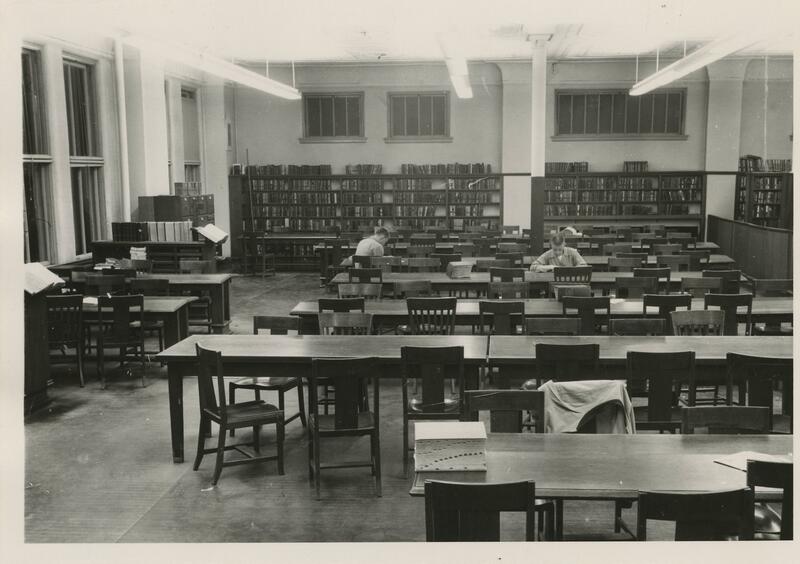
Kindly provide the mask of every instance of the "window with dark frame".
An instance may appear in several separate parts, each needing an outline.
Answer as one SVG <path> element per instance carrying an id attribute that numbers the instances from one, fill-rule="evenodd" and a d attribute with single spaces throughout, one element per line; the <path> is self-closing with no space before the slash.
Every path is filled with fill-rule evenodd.
<path id="1" fill-rule="evenodd" d="M 24 259 L 26 263 L 52 260 L 51 254 L 53 246 L 52 198 L 50 184 L 50 165 L 52 158 L 49 154 L 44 104 L 44 96 L 41 81 L 41 65 L 39 52 L 32 49 L 22 49 L 23 151 L 23 191 Z"/>
<path id="2" fill-rule="evenodd" d="M 103 162 L 98 136 L 96 107 L 94 101 L 95 86 L 93 69 L 91 65 L 71 60 L 64 59 L 64 75 L 69 139 L 73 212 L 76 256 L 91 252 L 91 241 L 102 239 L 105 233 L 105 209 L 102 179 Z"/>
<path id="3" fill-rule="evenodd" d="M 390 93 L 388 97 L 389 119 L 389 138 L 449 137 L 449 96 L 447 92 L 422 92 L 420 93 Z"/>
<path id="4" fill-rule="evenodd" d="M 319 138 L 360 138 L 364 137 L 363 114 L 363 93 L 358 93 L 335 94 L 303 94 L 303 106 L 304 138 L 310 139 Z"/>
<path id="5" fill-rule="evenodd" d="M 631 96 L 627 91 L 617 90 L 600 90 L 556 91 L 555 136 L 645 136 L 649 135 L 666 136 L 683 136 L 686 99 L 686 92 L 683 88 L 657 91 L 640 96 Z"/>

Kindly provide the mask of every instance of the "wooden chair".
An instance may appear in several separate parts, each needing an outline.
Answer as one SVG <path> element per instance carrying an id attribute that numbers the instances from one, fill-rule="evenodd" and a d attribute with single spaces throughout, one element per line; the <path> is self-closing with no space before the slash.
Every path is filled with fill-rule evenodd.
<path id="1" fill-rule="evenodd" d="M 192 470 L 197 471 L 204 455 L 216 453 L 216 461 L 212 484 L 217 484 L 223 467 L 276 460 L 279 476 L 284 474 L 283 457 L 284 429 L 283 424 L 283 413 L 274 406 L 259 400 L 228 404 L 226 400 L 222 354 L 196 344 L 198 363 L 198 383 L 200 410 L 197 453 Z M 277 454 L 273 456 L 260 456 L 261 427 L 272 424 L 276 425 Z M 229 430 L 251 426 L 253 430 L 251 442 L 232 445 L 226 445 L 226 438 Z M 211 422 L 219 424 L 218 443 L 217 448 L 205 449 L 206 434 Z M 225 450 L 236 450 L 247 458 L 228 461 L 224 461 Z M 255 454 L 242 450 L 242 446 L 251 446 Z M 217 382 L 215 395 L 214 378 Z"/>
<path id="2" fill-rule="evenodd" d="M 165 278 L 135 278 L 130 280 L 129 284 L 129 288 L 132 294 L 141 294 L 145 296 L 170 296 L 170 287 L 169 280 Z M 159 343 L 158 352 L 164 351 L 164 333 L 165 329 L 163 321 L 159 320 L 146 320 L 143 327 L 146 334 L 155 332 Z"/>
<path id="3" fill-rule="evenodd" d="M 497 252 L 495 255 L 496 260 L 501 260 L 508 261 L 512 268 L 520 268 L 524 267 L 524 254 L 520 252 Z"/>
<path id="4" fill-rule="evenodd" d="M 694 277 L 683 277 L 681 281 L 681 291 L 690 293 L 693 297 L 702 298 L 708 293 L 712 292 L 717 293 L 722 293 L 723 281 L 721 278 L 711 277 L 704 277 L 700 278 Z"/>
<path id="5" fill-rule="evenodd" d="M 380 268 L 385 273 L 389 273 L 399 271 L 402 265 L 402 261 L 401 257 L 395 256 L 383 256 L 381 257 L 373 256 L 368 267 L 375 268 Z"/>
<path id="6" fill-rule="evenodd" d="M 614 256 L 608 258 L 608 270 L 612 272 L 632 272 L 634 268 L 641 268 L 644 263 L 640 258 L 630 258 L 612 257 Z"/>
<path id="7" fill-rule="evenodd" d="M 299 418 L 303 427 L 306 427 L 305 403 L 301 378 L 296 376 L 261 376 L 259 377 L 247 377 L 238 379 L 229 383 L 228 393 L 231 403 L 235 405 L 235 394 L 237 389 L 243 389 L 254 390 L 255 400 L 261 400 L 260 391 L 276 391 L 278 395 L 278 408 L 284 416 L 283 422 L 284 426 L 295 419 Z M 253 334 L 257 335 L 262 330 L 268 330 L 271 335 L 287 335 L 289 331 L 299 332 L 299 318 L 291 316 L 286 317 L 270 316 L 253 316 Z M 290 417 L 286 418 L 285 413 L 285 393 L 297 387 L 299 411 Z M 230 435 L 234 437 L 234 429 L 230 429 Z"/>
<path id="8" fill-rule="evenodd" d="M 690 310 L 686 311 L 674 311 L 669 314 L 672 321 L 673 333 L 678 336 L 719 336 L 723 334 L 725 313 L 719 310 Z"/>
<path id="9" fill-rule="evenodd" d="M 634 259 L 638 259 L 642 265 L 647 264 L 648 256 L 647 252 L 619 252 L 614 255 L 618 258 L 627 259 L 627 258 Z"/>
<path id="10" fill-rule="evenodd" d="M 645 294 L 658 294 L 658 279 L 654 277 L 617 277 L 615 280 L 615 293 L 617 298 L 629 299 L 634 298 L 640 298 Z"/>
<path id="11" fill-rule="evenodd" d="M 629 253 L 633 252 L 633 243 L 629 241 L 627 242 L 619 242 L 607 243 L 603 245 L 603 254 L 607 256 L 614 256 L 620 253 Z"/>
<path id="12" fill-rule="evenodd" d="M 565 316 L 569 315 L 569 310 L 577 310 L 576 315 L 581 319 L 581 335 L 592 335 L 597 334 L 599 326 L 606 324 L 610 316 L 610 296 L 593 297 L 571 296 L 564 296 L 562 303 L 562 312 Z M 598 317 L 597 310 L 601 310 L 600 315 Z M 605 322 L 601 316 L 605 315 Z"/>
<path id="13" fill-rule="evenodd" d="M 317 499 L 320 499 L 320 469 L 369 467 L 374 478 L 376 496 L 381 497 L 380 408 L 379 377 L 376 358 L 334 359 L 318 359 L 312 359 L 312 366 L 309 389 L 311 410 L 309 418 L 309 477 L 314 480 Z M 349 462 L 341 464 L 321 464 L 320 439 L 328 437 L 361 437 L 370 436 L 370 456 L 368 460 Z M 323 382 L 334 390 L 334 415 L 320 414 L 317 393 L 318 386 Z M 365 393 L 371 385 L 373 400 L 371 411 Z"/>
<path id="14" fill-rule="evenodd" d="M 491 267 L 489 270 L 489 282 L 504 282 L 525 281 L 525 269 L 519 268 L 505 268 Z"/>
<path id="15" fill-rule="evenodd" d="M 465 403 L 463 420 L 468 421 L 479 421 L 479 411 L 490 411 L 490 421 L 489 430 L 493 433 L 520 433 L 524 431 L 523 418 L 525 412 L 532 413 L 532 427 L 535 433 L 545 433 L 544 391 L 534 390 L 483 390 L 468 390 L 464 392 Z"/>
<path id="16" fill-rule="evenodd" d="M 550 318 L 528 318 L 525 320 L 526 326 L 526 335 L 552 335 L 575 336 L 580 335 L 581 324 L 581 320 L 577 318 L 568 318 L 564 317 Z"/>
<path id="17" fill-rule="evenodd" d="M 648 317 L 649 313 L 648 307 L 658 307 L 658 315 L 665 321 L 665 334 L 672 335 L 672 323 L 670 313 L 680 308 L 691 309 L 692 301 L 692 295 L 687 293 L 680 294 L 667 294 L 663 295 L 653 294 L 646 294 L 642 296 L 643 304 L 643 315 Z"/>
<path id="18" fill-rule="evenodd" d="M 475 256 L 475 245 L 470 243 L 468 244 L 457 244 L 453 246 L 453 253 L 459 255 L 463 257 L 470 257 Z"/>
<path id="19" fill-rule="evenodd" d="M 409 281 L 397 281 L 393 283 L 393 292 L 392 297 L 396 299 L 405 299 L 415 297 L 428 297 L 433 295 L 432 285 L 430 280 L 413 280 Z"/>
<path id="20" fill-rule="evenodd" d="M 318 309 L 319 313 L 328 311 L 333 312 L 344 312 L 359 311 L 363 313 L 365 310 L 365 298 L 363 297 L 341 298 L 320 298 L 318 301 Z"/>
<path id="21" fill-rule="evenodd" d="M 666 325 L 664 319 L 656 318 L 637 318 L 629 319 L 611 319 L 609 322 L 609 334 L 615 336 L 659 336 L 664 335 Z"/>
<path id="22" fill-rule="evenodd" d="M 84 352 L 83 295 L 79 294 L 69 295 L 49 295 L 45 297 L 47 310 L 48 345 L 50 350 L 59 350 L 62 356 L 50 356 L 50 364 L 74 360 L 66 355 L 67 349 L 75 349 L 74 359 L 79 377 L 80 387 L 84 387 L 84 374 L 83 370 Z"/>
<path id="23" fill-rule="evenodd" d="M 668 255 L 657 255 L 657 266 L 660 268 L 667 267 L 673 272 L 688 271 L 691 263 L 691 257 L 685 255 L 672 254 Z"/>
<path id="24" fill-rule="evenodd" d="M 382 284 L 383 280 L 382 276 L 383 272 L 380 268 L 352 268 L 348 270 L 348 283 L 358 283 L 362 284 L 371 283 L 375 283 Z"/>
<path id="25" fill-rule="evenodd" d="M 341 266 L 346 250 L 342 247 L 347 243 L 344 239 L 335 238 L 333 239 L 326 239 L 322 241 L 320 251 L 319 250 L 321 264 L 320 283 L 321 287 L 327 285 L 334 276 L 346 269 Z"/>
<path id="26" fill-rule="evenodd" d="M 720 293 L 732 294 L 739 293 L 740 289 L 740 282 L 742 274 L 740 270 L 703 270 L 701 275 L 705 278 L 719 278 L 723 280 Z"/>
<path id="27" fill-rule="evenodd" d="M 707 249 L 702 250 L 682 250 L 676 254 L 687 256 L 690 258 L 689 271 L 700 271 L 707 267 L 710 261 L 711 251 Z"/>
<path id="28" fill-rule="evenodd" d="M 635 408 L 637 430 L 653 430 L 673 432 L 681 427 L 680 408 L 677 401 L 680 391 L 685 384 L 689 389 L 689 405 L 694 407 L 696 399 L 695 364 L 695 351 L 675 352 L 647 352 L 629 351 L 627 355 L 626 370 L 626 380 L 634 387 L 640 387 L 647 390 L 646 417 L 642 417 L 640 409 Z"/>
<path id="29" fill-rule="evenodd" d="M 552 344 L 536 343 L 535 348 L 537 372 L 539 380 L 548 379 L 559 381 L 589 380 L 596 379 L 600 375 L 599 365 L 599 344 Z"/>
<path id="30" fill-rule="evenodd" d="M 376 283 L 350 283 L 346 284 L 338 284 L 338 292 L 339 298 L 351 298 L 362 297 L 366 300 L 377 300 L 381 299 L 383 285 Z"/>
<path id="31" fill-rule="evenodd" d="M 793 283 L 792 279 L 756 279 L 748 276 L 752 292 L 755 296 L 764 297 L 791 297 L 793 294 Z M 752 334 L 760 336 L 793 336 L 793 329 L 791 323 L 787 324 L 771 322 L 754 324 L 752 328 Z"/>
<path id="32" fill-rule="evenodd" d="M 706 428 L 709 434 L 767 434 L 770 430 L 770 410 L 766 407 L 722 406 L 683 407 L 681 430 L 682 434 L 694 434 L 697 428 Z"/>
<path id="33" fill-rule="evenodd" d="M 780 540 L 792 540 L 793 536 L 793 464 L 786 462 L 775 462 L 747 460 L 747 485 L 752 488 L 759 487 L 777 488 L 784 490 L 781 503 L 780 530 L 779 536 Z"/>
<path id="34" fill-rule="evenodd" d="M 439 259 L 426 257 L 409 257 L 407 260 L 407 270 L 410 272 L 418 272 L 431 273 L 439 271 L 441 262 Z"/>
<path id="35" fill-rule="evenodd" d="M 511 268 L 511 264 L 509 260 L 486 259 L 477 259 L 472 271 L 476 272 L 488 272 L 492 267 L 501 268 Z"/>
<path id="36" fill-rule="evenodd" d="M 490 282 L 487 287 L 487 299 L 529 299 L 529 284 L 526 282 Z"/>
<path id="37" fill-rule="evenodd" d="M 356 269 L 365 269 L 372 268 L 372 259 L 376 257 L 369 255 L 354 255 L 351 257 L 352 263 L 352 267 Z"/>
<path id="38" fill-rule="evenodd" d="M 671 521 L 675 522 L 675 541 L 698 540 L 722 540 L 734 534 L 740 540 L 752 540 L 754 533 L 754 496 L 751 487 L 737 490 L 708 493 L 688 493 L 640 492 L 638 497 L 637 520 L 637 540 L 646 541 L 647 520 Z"/>
<path id="39" fill-rule="evenodd" d="M 656 244 L 652 246 L 651 250 L 651 254 L 658 256 L 661 255 L 674 255 L 679 253 L 683 248 L 681 244 L 673 244 L 670 243 L 666 244 Z"/>
<path id="40" fill-rule="evenodd" d="M 422 420 L 460 420 L 463 412 L 464 370 L 464 347 L 413 347 L 405 346 L 401 348 L 402 372 L 403 434 L 403 467 L 407 469 L 409 448 L 409 421 Z M 445 382 L 448 378 L 455 382 L 454 397 L 445 397 Z M 421 392 L 419 397 L 409 398 L 409 381 L 416 382 Z"/>
<path id="41" fill-rule="evenodd" d="M 318 314 L 318 322 L 321 335 L 369 335 L 372 331 L 372 314 L 360 312 L 323 312 Z"/>
<path id="42" fill-rule="evenodd" d="M 119 353 L 120 368 L 124 365 L 125 361 L 130 358 L 139 360 L 141 364 L 141 377 L 142 387 L 146 386 L 146 365 L 143 328 L 144 320 L 142 295 L 127 295 L 123 296 L 98 296 L 97 368 L 101 381 L 102 388 L 106 389 L 105 364 L 105 348 L 117 349 Z"/>
<path id="43" fill-rule="evenodd" d="M 782 412 L 789 416 L 789 430 L 791 434 L 793 427 L 793 358 L 780 358 L 746 355 L 733 352 L 729 352 L 726 356 L 727 376 L 726 380 L 727 388 L 727 404 L 732 405 L 732 391 L 734 383 L 738 388 L 738 403 L 741 405 L 767 407 L 769 411 L 770 429 L 772 429 L 773 409 L 774 404 L 773 391 L 778 383 L 782 385 Z"/>
<path id="44" fill-rule="evenodd" d="M 265 233 L 261 232 L 250 232 L 242 236 L 244 250 L 243 257 L 243 274 L 261 275 L 262 279 L 267 275 L 276 276 L 276 270 L 275 266 L 276 257 L 275 253 L 267 252 L 265 241 Z"/>
<path id="45" fill-rule="evenodd" d="M 409 317 L 409 332 L 414 335 L 454 335 L 457 298 L 445 297 L 430 297 L 428 298 L 410 298 L 406 300 Z"/>
<path id="46" fill-rule="evenodd" d="M 521 301 L 491 301 L 481 300 L 479 303 L 479 325 L 481 334 L 498 335 L 518 335 L 523 334 L 523 329 L 525 317 L 525 304 Z"/>
<path id="47" fill-rule="evenodd" d="M 716 307 L 725 312 L 725 324 L 723 335 L 732 336 L 738 335 L 738 309 L 742 307 L 746 308 L 745 331 L 745 335 L 750 335 L 752 332 L 752 312 L 753 294 L 714 294 L 710 293 L 705 295 L 704 300 L 704 307 L 707 311 L 711 307 Z"/>
<path id="48" fill-rule="evenodd" d="M 125 293 L 127 288 L 126 276 L 122 275 L 86 274 L 84 281 L 85 294 L 91 296 L 114 295 L 120 295 Z"/>
<path id="49" fill-rule="evenodd" d="M 408 257 L 420 257 L 424 258 L 428 257 L 431 253 L 435 252 L 435 245 L 423 245 L 415 244 L 412 242 L 407 249 L 406 253 Z"/>
<path id="50" fill-rule="evenodd" d="M 204 327 L 208 333 L 212 333 L 212 299 L 209 291 L 189 291 L 184 294 L 197 297 L 196 301 L 189 305 L 189 327 Z M 215 269 L 215 262 L 210 260 L 179 259 L 179 272 L 183 274 L 205 274 L 212 273 Z"/>
<path id="51" fill-rule="evenodd" d="M 445 272 L 448 264 L 451 262 L 457 262 L 461 260 L 462 256 L 457 254 L 441 253 L 432 253 L 430 256 L 431 259 L 437 259 L 440 261 L 439 270 L 441 272 Z"/>
<path id="52" fill-rule="evenodd" d="M 576 267 L 555 267 L 553 270 L 554 283 L 588 284 L 591 282 L 592 268 L 591 266 L 580 266 Z"/>

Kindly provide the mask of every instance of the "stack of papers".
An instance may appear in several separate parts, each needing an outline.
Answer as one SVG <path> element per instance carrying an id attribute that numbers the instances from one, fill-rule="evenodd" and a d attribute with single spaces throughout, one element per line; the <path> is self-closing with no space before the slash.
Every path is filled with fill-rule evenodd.
<path id="1" fill-rule="evenodd" d="M 486 471 L 486 433 L 484 424 L 480 422 L 451 422 L 419 422 L 415 424 L 415 471 Z"/>

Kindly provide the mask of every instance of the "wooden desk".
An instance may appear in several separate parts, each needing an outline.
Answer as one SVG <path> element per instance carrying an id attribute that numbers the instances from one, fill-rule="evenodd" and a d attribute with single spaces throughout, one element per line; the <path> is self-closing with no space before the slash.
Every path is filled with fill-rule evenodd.
<path id="1" fill-rule="evenodd" d="M 793 451 L 792 435 L 679 435 L 641 434 L 635 435 L 557 434 L 525 434 L 489 434 L 487 441 L 487 472 L 416 472 L 410 492 L 411 496 L 424 496 L 424 480 L 440 480 L 481 483 L 535 480 L 537 497 L 561 500 L 571 499 L 592 500 L 635 500 L 641 490 L 700 492 L 746 487 L 746 473 L 714 462 L 715 458 L 743 451 L 753 451 L 776 455 L 785 455 Z M 757 499 L 779 499 L 780 494 L 774 490 L 758 488 Z"/>
<path id="2" fill-rule="evenodd" d="M 265 365 L 269 366 L 271 376 L 283 371 L 294 376 L 307 376 L 312 358 L 376 357 L 388 368 L 394 368 L 396 372 L 400 364 L 400 347 L 405 346 L 464 346 L 465 370 L 469 380 L 476 382 L 479 367 L 485 363 L 487 347 L 487 337 L 483 336 L 282 336 L 260 335 L 213 335 L 207 336 L 193 335 L 160 353 L 155 359 L 167 363 L 173 462 L 184 462 L 183 401 L 183 377 L 197 375 L 195 343 L 221 351 L 224 359 L 224 372 L 226 376 L 254 376 L 263 375 Z M 391 374 L 391 370 L 384 370 L 381 376 Z"/>
<path id="3" fill-rule="evenodd" d="M 726 255 L 716 254 L 711 254 L 709 260 L 708 268 L 735 268 L 735 260 Z M 603 256 L 591 255 L 583 257 L 587 264 L 591 265 L 595 271 L 603 271 L 607 270 L 610 256 Z M 478 257 L 462 257 L 462 261 L 473 265 L 477 264 L 477 260 L 494 260 L 496 257 L 486 256 Z M 526 255 L 523 258 L 523 263 L 527 268 L 532 264 L 537 257 Z M 655 267 L 657 263 L 657 257 L 653 256 L 648 256 L 648 264 Z M 400 259 L 403 266 L 407 266 L 407 258 L 404 257 Z"/>
<path id="4" fill-rule="evenodd" d="M 211 298 L 211 307 L 212 329 L 215 333 L 222 333 L 230 321 L 230 283 L 233 275 L 227 273 L 219 274 L 174 274 L 140 275 L 140 279 L 150 277 L 168 279 L 171 288 L 181 291 L 191 291 L 196 292 L 205 291 L 209 293 Z"/>
<path id="5" fill-rule="evenodd" d="M 383 279 L 384 289 L 392 290 L 395 281 L 430 280 L 435 291 L 447 292 L 452 291 L 469 291 L 480 292 L 485 295 L 488 287 L 489 274 L 485 272 L 472 272 L 469 278 L 455 279 L 450 278 L 444 273 L 383 273 Z M 592 272 L 591 286 L 595 289 L 607 292 L 614 288 L 616 277 L 633 277 L 631 272 Z M 542 273 L 526 271 L 525 280 L 529 282 L 532 290 L 546 292 L 553 281 L 553 272 Z M 678 290 L 682 277 L 702 277 L 702 273 L 694 271 L 686 272 L 672 272 L 670 279 L 670 290 Z M 330 286 L 348 282 L 348 273 L 338 273 L 331 281 Z M 746 279 L 742 277 L 741 281 L 746 283 Z"/>
<path id="6" fill-rule="evenodd" d="M 786 297 L 758 297 L 753 300 L 752 321 L 757 323 L 768 322 L 774 323 L 791 322 L 793 314 L 793 299 Z M 383 300 L 366 300 L 365 311 L 373 314 L 373 323 L 378 326 L 395 326 L 409 321 L 406 300 L 381 299 Z M 526 317 L 562 317 L 562 304 L 554 299 L 524 299 Z M 456 324 L 470 326 L 477 325 L 479 320 L 479 299 L 459 299 L 456 308 Z M 627 300 L 612 298 L 611 311 L 611 318 L 628 317 L 643 317 L 642 299 L 631 299 Z M 306 301 L 298 303 L 289 314 L 299 316 L 303 327 L 316 327 L 316 318 L 318 311 L 318 301 Z M 701 299 L 693 299 L 691 308 L 703 310 L 705 302 Z M 742 323 L 747 318 L 744 310 L 740 310 L 739 316 Z M 655 309 L 651 308 L 650 314 L 655 313 Z"/>
<path id="7" fill-rule="evenodd" d="M 188 322 L 188 305 L 198 298 L 192 297 L 175 297 L 145 296 L 143 302 L 143 310 L 145 319 L 153 321 L 162 321 L 164 325 L 164 347 L 169 347 L 188 337 L 189 333 Z M 84 299 L 83 309 L 84 315 L 92 318 L 96 317 L 97 309 L 97 303 L 86 303 Z"/>

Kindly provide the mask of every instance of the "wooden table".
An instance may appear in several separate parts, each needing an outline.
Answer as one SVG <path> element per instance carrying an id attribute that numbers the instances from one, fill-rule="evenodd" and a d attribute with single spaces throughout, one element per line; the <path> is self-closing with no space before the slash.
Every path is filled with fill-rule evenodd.
<path id="1" fill-rule="evenodd" d="M 154 358 L 167 364 L 168 370 L 169 404 L 173 459 L 175 463 L 184 461 L 183 378 L 187 376 L 197 377 L 195 344 L 221 351 L 224 359 L 224 372 L 226 376 L 262 376 L 267 365 L 272 376 L 282 373 L 294 376 L 308 376 L 311 358 L 377 357 L 386 368 L 380 372 L 382 376 L 396 374 L 400 364 L 400 347 L 405 346 L 464 346 L 465 370 L 469 380 L 476 382 L 479 367 L 485 363 L 488 337 L 482 336 L 280 336 L 263 335 L 193 335 L 160 353 Z"/>
<path id="2" fill-rule="evenodd" d="M 188 321 L 188 305 L 197 299 L 196 297 L 175 297 L 145 296 L 143 300 L 143 311 L 145 319 L 153 321 L 162 321 L 164 325 L 164 347 L 170 347 L 189 336 Z M 97 304 L 85 301 L 91 297 L 85 297 L 83 307 L 84 314 L 96 318 Z"/>
<path id="3" fill-rule="evenodd" d="M 444 273 L 383 273 L 383 279 L 384 289 L 392 290 L 395 281 L 430 280 L 435 291 L 449 292 L 468 291 L 479 292 L 485 296 L 488 286 L 490 275 L 486 272 L 472 272 L 469 278 L 452 279 Z M 605 292 L 614 289 L 616 277 L 633 277 L 631 272 L 593 272 L 591 283 L 592 288 Z M 531 290 L 546 292 L 553 281 L 553 272 L 542 273 L 526 271 L 525 280 L 530 283 Z M 682 277 L 697 278 L 702 277 L 702 273 L 694 271 L 686 272 L 671 272 L 670 285 L 671 290 L 678 290 Z M 349 283 L 348 274 L 344 272 L 336 275 L 330 282 L 331 287 L 343 283 Z M 743 276 L 740 281 L 747 282 Z"/>
<path id="4" fill-rule="evenodd" d="M 708 266 L 711 268 L 735 268 L 735 261 L 730 256 L 719 254 L 710 255 Z M 589 255 L 583 257 L 587 264 L 592 266 L 595 271 L 602 271 L 607 270 L 610 257 L 608 256 Z M 474 265 L 476 265 L 478 260 L 493 260 L 496 258 L 491 256 L 477 256 L 475 257 L 462 257 L 461 261 Z M 526 255 L 522 257 L 524 266 L 530 266 L 537 257 Z M 648 256 L 647 261 L 649 265 L 655 267 L 657 263 L 657 256 Z M 401 257 L 401 266 L 407 266 L 408 262 L 407 258 Z"/>
<path id="5" fill-rule="evenodd" d="M 203 292 L 208 292 L 211 298 L 211 313 L 212 329 L 214 333 L 222 333 L 229 323 L 231 318 L 230 309 L 230 285 L 232 277 L 231 273 L 220 273 L 218 274 L 173 274 L 139 275 L 140 278 L 163 278 L 169 281 L 170 287 L 180 291 Z"/>
<path id="6" fill-rule="evenodd" d="M 788 297 L 756 297 L 753 302 L 752 318 L 754 323 L 772 323 L 791 322 L 793 314 L 793 299 Z M 381 299 L 383 300 L 366 300 L 365 311 L 373 314 L 373 324 L 380 326 L 395 326 L 409 321 L 406 300 Z M 526 317 L 560 317 L 563 311 L 561 303 L 554 299 L 524 299 Z M 456 321 L 458 325 L 473 326 L 479 323 L 479 299 L 459 299 L 456 308 Z M 611 298 L 611 317 L 643 317 L 642 299 L 623 299 Z M 316 327 L 316 318 L 318 311 L 318 301 L 305 301 L 297 304 L 289 314 L 301 317 L 301 325 L 305 327 Z M 691 308 L 703 310 L 705 302 L 701 299 L 693 299 Z M 739 316 L 742 323 L 747 318 L 744 310 L 739 310 Z M 656 312 L 651 307 L 651 313 Z"/>
<path id="7" fill-rule="evenodd" d="M 562 522 L 561 516 L 563 500 L 631 501 L 638 499 L 638 492 L 647 490 L 703 492 L 746 487 L 746 473 L 714 462 L 718 457 L 744 451 L 752 451 L 785 456 L 793 451 L 792 435 L 675 435 L 646 434 L 632 435 L 566 434 L 489 434 L 487 440 L 487 470 L 467 472 L 416 472 L 410 492 L 411 496 L 424 496 L 424 481 L 431 480 L 483 483 L 535 480 L 537 497 L 556 500 L 558 525 Z M 781 493 L 771 489 L 757 488 L 755 497 L 760 500 L 780 500 Z M 556 537 L 562 538 L 561 527 L 557 525 Z"/>

